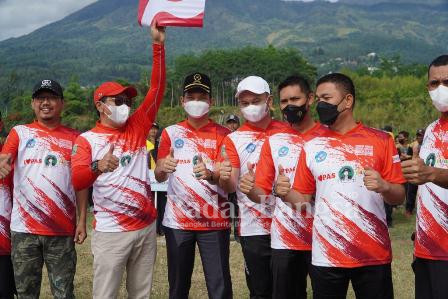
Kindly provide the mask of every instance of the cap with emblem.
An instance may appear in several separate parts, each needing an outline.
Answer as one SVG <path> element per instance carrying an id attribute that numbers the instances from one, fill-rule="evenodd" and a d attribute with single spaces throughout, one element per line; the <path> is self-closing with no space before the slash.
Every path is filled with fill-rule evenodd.
<path id="1" fill-rule="evenodd" d="M 104 97 L 113 96 L 115 96 L 122 93 L 126 94 L 129 99 L 131 99 L 137 96 L 137 90 L 132 86 L 124 86 L 116 82 L 106 82 L 102 84 L 95 90 L 94 95 L 94 101 L 95 103 L 100 100 Z"/>
<path id="2" fill-rule="evenodd" d="M 416 135 L 424 136 L 425 132 L 425 129 L 419 129 L 416 131 Z"/>
<path id="3" fill-rule="evenodd" d="M 231 114 L 227 116 L 225 120 L 225 123 L 227 123 L 231 121 L 237 122 L 238 123 L 240 122 L 239 117 L 233 114 Z"/>
<path id="4" fill-rule="evenodd" d="M 269 85 L 264 79 L 258 76 L 249 76 L 244 79 L 238 84 L 237 88 L 237 92 L 235 96 L 237 98 L 244 91 L 249 91 L 255 94 L 262 94 L 266 93 L 270 94 L 270 90 Z"/>
<path id="5" fill-rule="evenodd" d="M 44 91 L 49 91 L 62 98 L 63 98 L 63 90 L 61 86 L 57 81 L 49 79 L 43 79 L 45 80 L 41 80 L 34 86 L 32 94 L 32 98 L 35 98 L 39 92 Z"/>
<path id="6" fill-rule="evenodd" d="M 184 83 L 183 92 L 184 94 L 189 91 L 199 91 L 211 94 L 211 83 L 210 79 L 207 75 L 200 73 L 194 73 L 190 75 L 189 75 L 185 78 Z"/>

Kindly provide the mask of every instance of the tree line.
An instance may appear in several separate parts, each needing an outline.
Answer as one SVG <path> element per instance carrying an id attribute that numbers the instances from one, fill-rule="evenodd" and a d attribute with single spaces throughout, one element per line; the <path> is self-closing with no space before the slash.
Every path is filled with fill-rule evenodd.
<path id="1" fill-rule="evenodd" d="M 317 77 L 317 68 L 308 62 L 297 49 L 268 47 L 264 48 L 248 47 L 240 49 L 210 50 L 197 54 L 179 55 L 167 69 L 167 88 L 158 119 L 162 126 L 172 125 L 185 117 L 179 102 L 182 91 L 183 78 L 188 74 L 198 71 L 210 75 L 212 82 L 212 95 L 216 106 L 212 108 L 211 117 L 220 122 L 229 113 L 239 113 L 234 96 L 238 82 L 246 76 L 255 74 L 267 79 L 276 98 L 273 114 L 276 118 L 280 118 L 276 86 L 285 78 L 292 74 L 300 74 L 314 83 Z M 385 125 L 392 125 L 396 131 L 403 130 L 414 131 L 418 128 L 425 127 L 429 122 L 437 117 L 437 112 L 433 108 L 425 87 L 426 79 L 426 65 L 408 65 L 401 63 L 399 57 L 396 56 L 390 59 L 382 58 L 380 65 L 373 70 L 364 68 L 354 70 L 346 69 L 340 70 L 354 79 L 357 92 L 357 102 L 355 108 L 355 116 L 368 125 L 381 128 Z M 92 97 L 95 86 L 88 87 L 80 86 L 78 76 L 74 75 L 64 87 L 65 107 L 63 114 L 63 123 L 82 131 L 87 130 L 96 124 L 97 116 Z M 6 86 L 0 92 L 1 110 L 7 130 L 17 124 L 33 121 L 33 113 L 30 107 L 31 91 L 18 88 L 20 79 L 15 73 L 11 73 Z M 139 82 L 129 82 L 124 79 L 116 79 L 124 85 L 133 84 L 139 92 L 134 108 L 141 102 L 148 89 L 149 72 L 142 72 Z"/>

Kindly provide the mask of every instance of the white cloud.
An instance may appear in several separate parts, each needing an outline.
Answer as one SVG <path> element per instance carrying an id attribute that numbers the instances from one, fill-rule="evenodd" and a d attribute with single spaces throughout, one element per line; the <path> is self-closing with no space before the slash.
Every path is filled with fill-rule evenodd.
<path id="1" fill-rule="evenodd" d="M 17 37 L 31 32 L 43 26 L 61 19 L 87 5 L 97 1 L 98 0 L 14 0 L 0 0 L 0 41 L 12 37 Z"/>

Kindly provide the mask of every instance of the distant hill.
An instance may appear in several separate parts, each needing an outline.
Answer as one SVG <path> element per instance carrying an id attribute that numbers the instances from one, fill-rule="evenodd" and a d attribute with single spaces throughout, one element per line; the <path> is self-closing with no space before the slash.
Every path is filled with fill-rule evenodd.
<path id="1" fill-rule="evenodd" d="M 187 53 L 196 53 L 206 49 L 243 47 L 248 45 L 263 46 L 270 44 L 279 47 L 292 47 L 300 49 L 309 60 L 323 72 L 345 66 L 357 67 L 368 62 L 367 54 L 373 52 L 383 56 L 400 54 L 403 62 L 428 63 L 434 56 L 448 52 L 447 42 L 448 38 L 448 1 L 424 1 L 410 0 L 404 1 L 342 0 L 338 3 L 318 1 L 308 3 L 292 1 L 268 0 L 207 0 L 205 29 L 168 28 L 167 48 L 170 64 L 176 55 Z M 133 81 L 137 80 L 150 63 L 150 40 L 147 28 L 139 28 L 136 21 L 137 0 L 101 0 L 59 21 L 41 28 L 30 34 L 0 42 L 0 85 L 5 84 L 7 78 L 13 71 L 22 85 L 27 87 L 38 78 L 47 75 L 65 82 L 73 75 L 77 76 L 83 85 L 93 85 L 99 82 L 120 77 Z"/>

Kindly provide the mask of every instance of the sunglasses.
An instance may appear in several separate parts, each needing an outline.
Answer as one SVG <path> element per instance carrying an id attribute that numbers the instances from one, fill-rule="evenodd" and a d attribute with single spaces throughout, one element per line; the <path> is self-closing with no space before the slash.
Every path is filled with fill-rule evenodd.
<path id="1" fill-rule="evenodd" d="M 447 79 L 439 80 L 432 80 L 427 83 L 429 84 L 427 84 L 430 89 L 435 89 L 441 85 L 441 84 L 445 86 L 446 87 L 448 87 L 448 77 Z"/>
<path id="2" fill-rule="evenodd" d="M 115 97 L 110 97 L 109 99 L 115 103 L 115 106 L 120 106 L 124 104 L 131 108 L 132 104 L 132 99 L 130 99 L 124 96 L 119 96 Z"/>

